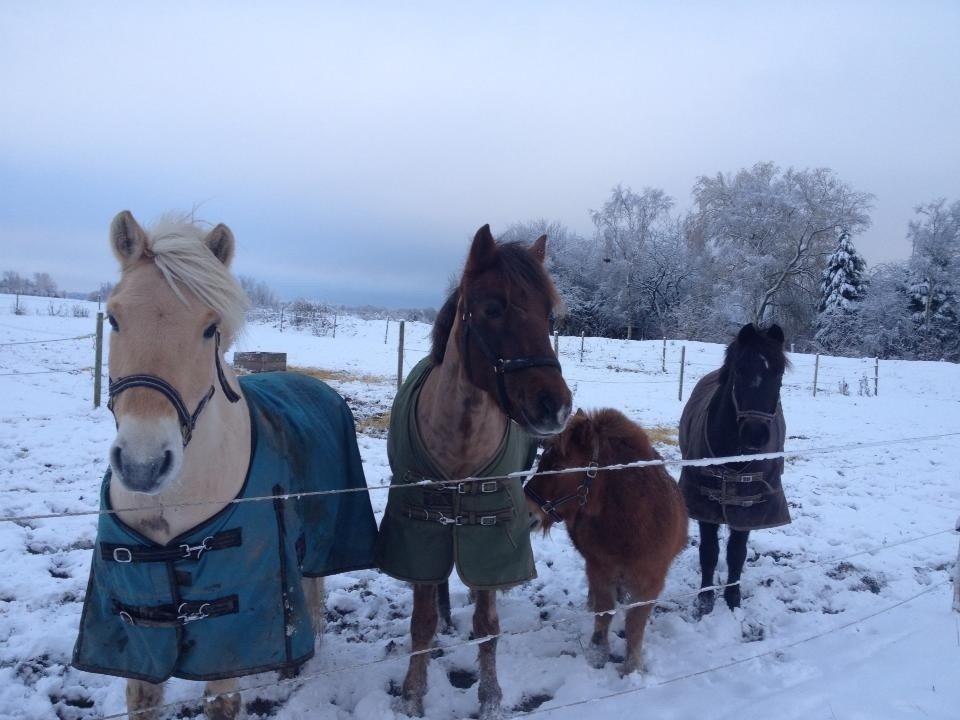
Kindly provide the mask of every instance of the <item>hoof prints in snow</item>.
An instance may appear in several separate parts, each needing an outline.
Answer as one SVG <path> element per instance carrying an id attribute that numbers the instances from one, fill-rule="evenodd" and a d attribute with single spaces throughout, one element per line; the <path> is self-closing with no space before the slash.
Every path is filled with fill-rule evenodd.
<path id="1" fill-rule="evenodd" d="M 464 690 L 468 689 L 476 683 L 478 678 L 476 671 L 468 669 L 459 668 L 449 670 L 447 674 L 450 683 L 453 687 Z"/>
<path id="2" fill-rule="evenodd" d="M 543 704 L 553 699 L 553 696 L 548 694 L 534 694 L 536 695 L 526 696 L 514 708 L 514 712 L 529 712 L 535 710 Z"/>

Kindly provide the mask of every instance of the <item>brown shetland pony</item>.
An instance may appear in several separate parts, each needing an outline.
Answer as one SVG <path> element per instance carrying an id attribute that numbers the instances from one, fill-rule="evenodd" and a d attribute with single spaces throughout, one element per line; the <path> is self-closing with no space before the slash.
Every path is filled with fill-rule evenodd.
<path id="1" fill-rule="evenodd" d="M 631 602 L 657 599 L 673 559 L 686 546 L 688 521 L 684 502 L 675 482 L 663 467 L 655 467 L 533 476 L 526 489 L 530 503 L 542 522 L 544 534 L 556 522 L 564 522 L 573 543 L 585 560 L 591 607 L 597 613 L 612 611 L 617 593 L 624 590 Z M 540 472 L 576 467 L 601 466 L 660 458 L 642 428 L 614 409 L 603 409 L 586 414 L 580 409 L 571 419 L 566 429 L 548 444 L 540 463 Z M 626 616 L 627 653 L 622 672 L 626 674 L 642 668 L 642 643 L 645 627 L 653 604 L 630 608 Z M 588 657 L 595 667 L 603 667 L 609 656 L 608 633 L 612 614 L 597 615 Z"/>
<path id="2" fill-rule="evenodd" d="M 572 400 L 559 368 L 537 362 L 518 371 L 502 372 L 503 365 L 554 356 L 549 340 L 550 315 L 559 299 L 545 268 L 546 236 L 542 236 L 530 247 L 516 243 L 497 243 L 486 224 L 475 235 L 461 280 L 441 310 L 434 325 L 432 355 L 434 367 L 423 386 L 415 414 L 422 443 L 447 478 L 469 477 L 496 455 L 511 418 L 532 435 L 542 437 L 558 434 L 569 417 Z M 412 650 L 423 651 L 430 647 L 438 625 L 438 585 L 415 583 L 411 624 Z M 502 694 L 496 671 L 496 638 L 479 645 L 480 676 L 478 690 L 481 719 L 500 717 Z M 423 716 L 429 654 L 413 655 L 403 685 L 404 712 Z M 475 589 L 474 637 L 496 636 L 500 633 L 495 589 Z M 503 360 L 491 359 L 490 352 Z"/>

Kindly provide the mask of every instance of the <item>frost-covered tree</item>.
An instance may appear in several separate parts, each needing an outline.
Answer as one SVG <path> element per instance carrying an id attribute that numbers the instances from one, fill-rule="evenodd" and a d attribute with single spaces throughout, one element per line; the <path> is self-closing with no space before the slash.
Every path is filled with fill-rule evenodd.
<path id="1" fill-rule="evenodd" d="M 240 284 L 254 308 L 263 308 L 274 309 L 278 308 L 280 304 L 276 295 L 270 287 L 263 281 L 259 281 L 252 277 L 244 275 L 239 275 L 238 278 Z"/>
<path id="2" fill-rule="evenodd" d="M 696 211 L 693 222 L 705 247 L 717 259 L 717 278 L 723 285 L 723 302 L 738 311 L 740 321 L 764 322 L 777 317 L 776 310 L 789 290 L 809 296 L 809 306 L 815 309 L 817 281 L 824 263 L 840 230 L 845 228 L 852 236 L 869 226 L 872 195 L 854 190 L 840 180 L 831 169 L 821 168 L 809 170 L 782 169 L 767 161 L 737 172 L 698 178 L 693 190 Z"/>
<path id="3" fill-rule="evenodd" d="M 599 282 L 600 293 L 607 300 L 611 320 L 619 321 L 630 339 L 644 318 L 645 310 L 656 312 L 663 303 L 662 292 L 665 288 L 662 279 L 657 281 L 656 276 L 674 265 L 675 251 L 678 245 L 674 219 L 669 215 L 675 201 L 661 189 L 647 187 L 639 194 L 618 184 L 600 210 L 589 212 L 595 227 L 595 239 L 603 256 L 604 267 Z"/>
<path id="4" fill-rule="evenodd" d="M 918 356 L 925 359 L 960 359 L 960 306 L 958 300 L 960 277 L 960 200 L 948 205 L 946 200 L 942 198 L 919 206 L 915 209 L 917 217 L 909 223 L 908 236 L 912 243 L 912 252 L 910 260 L 911 280 L 908 292 L 910 309 L 917 332 L 916 347 Z"/>
<path id="5" fill-rule="evenodd" d="M 821 276 L 816 332 L 815 338 L 820 345 L 828 350 L 841 351 L 852 348 L 858 341 L 856 336 L 858 324 L 856 316 L 865 294 L 865 281 L 866 263 L 853 244 L 847 231 L 843 230 L 840 234 L 836 249 L 827 261 L 827 265 Z"/>

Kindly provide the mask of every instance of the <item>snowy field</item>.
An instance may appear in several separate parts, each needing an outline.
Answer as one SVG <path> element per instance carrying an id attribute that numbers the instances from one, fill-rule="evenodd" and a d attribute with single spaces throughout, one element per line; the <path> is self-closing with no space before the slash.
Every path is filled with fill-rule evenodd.
<path id="1" fill-rule="evenodd" d="M 591 633 L 583 565 L 562 528 L 533 541 L 540 577 L 499 597 L 502 629 L 498 665 L 508 715 L 530 712 L 554 718 L 871 718 L 960 718 L 960 615 L 950 612 L 950 575 L 958 549 L 953 524 L 960 511 L 960 444 L 957 437 L 894 443 L 898 440 L 960 431 L 960 366 L 941 363 L 881 361 L 878 398 L 858 395 L 862 376 L 873 389 L 873 360 L 822 358 L 818 397 L 811 397 L 814 357 L 797 354 L 783 394 L 789 450 L 811 453 L 787 462 L 784 482 L 794 521 L 787 527 L 753 533 L 743 583 L 744 607 L 732 614 L 719 600 L 714 614 L 695 622 L 692 595 L 699 583 L 695 527 L 690 546 L 675 562 L 645 639 L 646 673 L 621 679 L 614 664 L 593 670 L 583 656 Z M 106 408 L 92 409 L 93 339 L 53 341 L 93 333 L 96 303 L 23 298 L 26 314 L 14 315 L 12 295 L 0 298 L 0 516 L 94 511 L 114 424 Z M 95 516 L 0 522 L 0 717 L 96 718 L 124 711 L 124 680 L 74 671 L 69 667 L 95 534 Z M 405 672 L 411 593 L 404 585 L 371 570 L 328 579 L 327 626 L 318 653 L 297 679 L 277 685 L 274 673 L 244 678 L 244 700 L 247 717 L 393 719 L 395 694 Z M 561 361 L 579 407 L 617 407 L 648 427 L 675 428 L 683 405 L 677 398 L 681 343 L 667 343 L 667 373 L 661 372 L 662 343 L 587 339 L 582 363 L 579 338 L 560 338 Z M 385 322 L 340 318 L 335 339 L 259 325 L 249 326 L 237 349 L 287 351 L 289 364 L 339 372 L 331 383 L 348 399 L 362 425 L 388 410 L 395 389 L 397 326 L 392 322 L 384 344 Z M 456 581 L 451 586 L 456 631 L 437 638 L 444 652 L 430 665 L 426 715 L 443 720 L 476 713 L 475 646 L 455 647 L 468 641 L 471 613 L 466 589 Z M 374 422 L 359 439 L 369 486 L 389 482 L 385 438 Z M 697 378 L 720 364 L 721 346 L 686 342 L 685 399 Z M 166 715 L 191 718 L 199 712 L 200 683 L 171 681 L 166 699 L 190 701 Z M 406 325 L 408 370 L 428 349 L 428 325 Z M 679 455 L 667 432 L 658 448 L 669 459 Z M 374 509 L 381 514 L 387 494 L 372 491 Z M 613 653 L 623 653 L 623 639 L 613 637 Z"/>

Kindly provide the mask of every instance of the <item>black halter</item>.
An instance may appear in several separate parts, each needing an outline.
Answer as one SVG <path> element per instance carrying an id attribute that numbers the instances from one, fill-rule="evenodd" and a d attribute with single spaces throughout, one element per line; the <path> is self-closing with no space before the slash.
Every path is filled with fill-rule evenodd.
<path id="1" fill-rule="evenodd" d="M 134 387 L 142 387 L 155 390 L 163 395 L 173 406 L 178 416 L 184 447 L 188 445 L 200 414 L 215 392 L 215 386 L 211 385 L 210 389 L 201 399 L 195 411 L 191 414 L 177 389 L 164 379 L 150 374 L 136 374 L 109 380 L 107 408 L 115 415 L 114 406 L 116 397 L 125 390 Z M 229 385 L 224 374 L 220 360 L 220 334 L 218 330 L 215 334 L 215 361 L 218 379 L 225 396 L 232 404 L 240 401 L 240 395 Z"/>
<path id="2" fill-rule="evenodd" d="M 584 480 L 578 487 L 576 491 L 556 500 L 550 500 L 545 498 L 531 488 L 529 481 L 524 487 L 525 494 L 538 505 L 540 510 L 551 517 L 556 522 L 563 522 L 563 518 L 556 509 L 563 504 L 576 499 L 581 508 L 586 504 L 592 484 L 598 473 L 599 465 L 599 439 L 595 436 L 593 441 L 594 445 L 593 458 L 584 472 L 585 476 Z"/>
<path id="3" fill-rule="evenodd" d="M 493 366 L 496 378 L 498 399 L 501 408 L 509 418 L 516 421 L 512 411 L 512 404 L 507 393 L 505 383 L 505 374 L 537 367 L 551 367 L 563 371 L 557 358 L 553 356 L 525 357 L 510 359 L 505 359 L 493 350 L 472 322 L 472 313 L 466 309 L 466 303 L 464 299 L 464 310 L 462 316 L 464 326 L 463 337 L 463 354 L 468 378 L 472 378 L 472 370 L 468 346 L 471 335 L 475 338 L 476 344 L 484 356 Z"/>
<path id="4" fill-rule="evenodd" d="M 776 422 L 777 416 L 776 408 L 773 413 L 769 413 L 757 410 L 741 410 L 737 400 L 735 380 L 731 385 L 731 397 L 736 419 L 738 431 L 743 420 L 752 420 L 763 423 L 770 427 Z M 779 408 L 779 398 L 776 406 Z M 744 448 L 740 447 L 741 453 Z"/>

